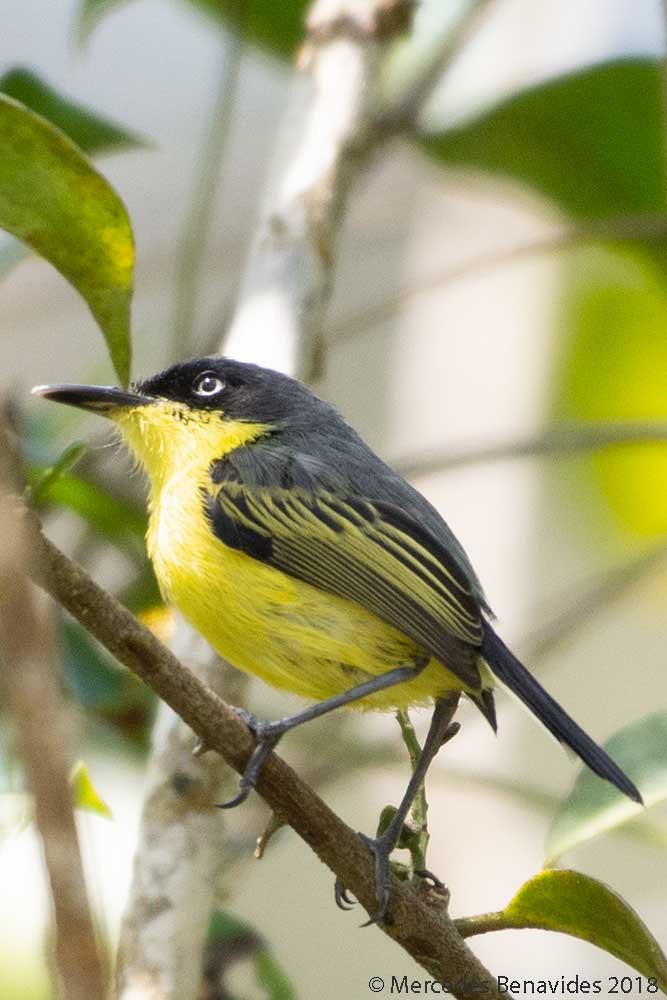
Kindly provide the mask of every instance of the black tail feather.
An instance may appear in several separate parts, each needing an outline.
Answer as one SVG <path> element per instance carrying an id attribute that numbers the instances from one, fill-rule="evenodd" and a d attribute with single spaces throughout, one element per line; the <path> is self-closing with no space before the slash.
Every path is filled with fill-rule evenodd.
<path id="1" fill-rule="evenodd" d="M 574 721 L 542 687 L 506 646 L 488 623 L 484 623 L 484 634 L 481 650 L 481 655 L 495 676 L 517 695 L 521 700 L 557 739 L 572 749 L 594 773 L 613 784 L 628 797 L 639 803 L 643 801 L 637 788 L 614 762 Z"/>

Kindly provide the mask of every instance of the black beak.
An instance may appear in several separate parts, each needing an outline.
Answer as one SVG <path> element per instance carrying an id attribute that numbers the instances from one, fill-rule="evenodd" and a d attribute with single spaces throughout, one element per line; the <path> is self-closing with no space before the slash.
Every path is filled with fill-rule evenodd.
<path id="1" fill-rule="evenodd" d="M 119 409 L 150 404 L 155 402 L 155 398 L 135 392 L 112 387 L 85 385 L 56 385 L 37 386 L 32 389 L 33 394 L 52 400 L 97 413 L 104 416 L 111 415 L 112 411 Z"/>

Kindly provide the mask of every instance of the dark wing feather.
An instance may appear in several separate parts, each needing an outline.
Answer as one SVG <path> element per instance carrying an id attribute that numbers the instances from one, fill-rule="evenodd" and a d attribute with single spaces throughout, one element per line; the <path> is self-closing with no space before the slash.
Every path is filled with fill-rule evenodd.
<path id="1" fill-rule="evenodd" d="M 213 529 L 222 542 L 280 570 L 328 592 L 355 601 L 414 640 L 471 687 L 478 690 L 481 684 L 477 663 L 477 650 L 483 638 L 479 603 L 469 580 L 441 542 L 402 508 L 386 501 L 335 493 L 312 481 L 312 489 L 274 485 L 278 476 L 263 477 L 262 485 L 240 481 L 238 465 L 226 469 L 216 462 L 213 492 L 204 494 L 206 512 Z"/>

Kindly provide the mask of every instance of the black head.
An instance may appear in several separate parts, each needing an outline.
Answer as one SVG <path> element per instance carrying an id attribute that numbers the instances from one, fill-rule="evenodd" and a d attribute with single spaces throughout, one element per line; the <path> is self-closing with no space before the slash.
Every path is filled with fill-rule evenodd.
<path id="1" fill-rule="evenodd" d="M 174 365 L 162 372 L 133 386 L 140 395 L 176 401 L 193 409 L 219 411 L 228 419 L 257 422 L 274 423 L 308 420 L 317 412 L 330 407 L 315 396 L 301 383 L 276 371 L 222 357 L 208 357 Z"/>

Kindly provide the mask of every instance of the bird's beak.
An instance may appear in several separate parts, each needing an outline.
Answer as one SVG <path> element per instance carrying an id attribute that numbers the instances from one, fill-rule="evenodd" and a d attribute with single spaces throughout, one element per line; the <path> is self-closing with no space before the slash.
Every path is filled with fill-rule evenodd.
<path id="1" fill-rule="evenodd" d="M 103 416 L 112 416 L 115 411 L 132 407 L 148 405 L 156 402 L 155 398 L 132 391 L 113 387 L 86 385 L 64 384 L 62 385 L 53 385 L 37 386 L 32 389 L 32 394 L 72 406 L 91 411 Z"/>

